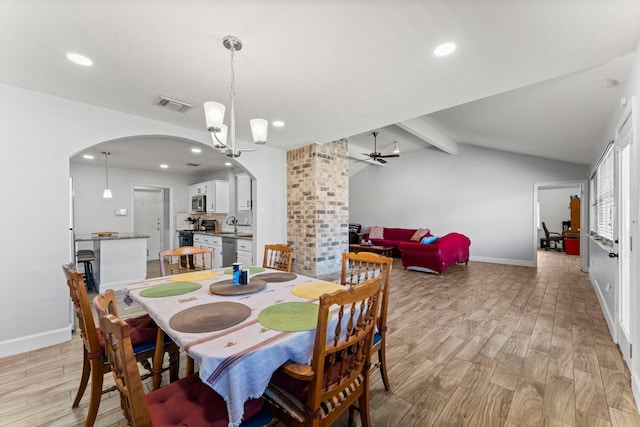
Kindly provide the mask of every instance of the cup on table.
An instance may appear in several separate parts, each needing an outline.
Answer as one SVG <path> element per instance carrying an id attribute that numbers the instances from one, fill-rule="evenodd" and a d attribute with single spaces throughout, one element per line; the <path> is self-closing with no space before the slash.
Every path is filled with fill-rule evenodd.
<path id="1" fill-rule="evenodd" d="M 235 285 L 240 284 L 242 265 L 240 262 L 236 262 L 234 263 L 233 264 L 233 284 Z"/>

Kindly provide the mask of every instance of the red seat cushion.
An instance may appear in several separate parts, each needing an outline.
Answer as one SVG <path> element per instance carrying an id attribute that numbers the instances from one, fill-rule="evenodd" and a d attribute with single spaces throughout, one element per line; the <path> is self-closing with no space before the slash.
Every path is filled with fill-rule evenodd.
<path id="1" fill-rule="evenodd" d="M 130 327 L 129 333 L 132 345 L 135 353 L 154 347 L 157 336 L 157 326 L 151 317 L 147 314 L 135 318 L 125 319 L 125 321 Z M 102 334 L 99 328 L 97 328 L 99 342 L 104 351 L 104 343 Z"/>
<path id="2" fill-rule="evenodd" d="M 199 379 L 198 374 L 194 374 L 154 391 L 146 395 L 149 411 L 154 427 L 188 426 L 193 427 L 228 427 L 228 416 L 226 404 L 222 397 Z M 263 399 L 253 399 L 246 402 L 244 406 L 244 420 L 250 418 L 259 412 L 263 404 Z"/>

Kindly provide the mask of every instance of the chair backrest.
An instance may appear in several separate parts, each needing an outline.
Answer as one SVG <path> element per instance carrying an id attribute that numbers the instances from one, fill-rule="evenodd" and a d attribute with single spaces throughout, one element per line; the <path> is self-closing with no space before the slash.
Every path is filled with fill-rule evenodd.
<path id="1" fill-rule="evenodd" d="M 100 326 L 105 343 L 105 348 L 115 383 L 121 398 L 121 407 L 129 425 L 133 427 L 148 427 L 152 426 L 144 390 L 130 338 L 128 324 L 110 313 L 100 317 Z"/>
<path id="2" fill-rule="evenodd" d="M 314 351 L 311 367 L 316 374 L 309 385 L 309 392 L 306 406 L 313 411 L 321 411 L 320 403 L 333 398 L 337 401 L 344 400 L 337 397 L 344 393 L 358 395 L 357 389 L 364 390 L 368 385 L 368 373 L 374 330 L 379 305 L 381 280 L 377 278 L 372 278 L 355 287 L 322 295 L 320 299 Z M 336 326 L 329 331 L 330 312 L 337 321 Z M 333 411 L 337 415 L 342 411 Z"/>
<path id="3" fill-rule="evenodd" d="M 93 305 L 98 315 L 99 320 L 108 314 L 112 314 L 116 317 L 119 317 L 117 306 L 115 299 L 115 293 L 113 289 L 109 289 L 105 291 L 105 292 L 94 297 L 93 301 Z"/>
<path id="4" fill-rule="evenodd" d="M 380 331 L 386 331 L 387 310 L 389 297 L 389 280 L 393 262 L 392 258 L 379 255 L 375 253 L 362 251 L 358 253 L 348 252 L 342 254 L 342 264 L 340 284 L 351 287 L 359 284 L 374 277 L 381 278 L 381 293 L 382 295 L 378 317 L 378 327 Z"/>
<path id="5" fill-rule="evenodd" d="M 202 270 L 206 269 L 205 257 L 210 257 L 210 266 L 213 267 L 214 253 L 214 248 L 205 247 L 185 246 L 160 252 L 159 255 L 160 268 L 162 277 L 166 275 L 165 268 L 165 257 L 169 257 L 168 261 L 169 263 L 170 274 L 174 274 L 174 265 L 173 263 L 174 257 L 178 257 L 177 262 L 177 267 L 178 273 L 182 273 L 181 257 L 186 258 L 185 271 Z M 193 260 L 193 265 L 191 264 L 191 260 Z"/>
<path id="6" fill-rule="evenodd" d="M 544 230 L 545 237 L 548 241 L 550 234 L 546 226 L 545 222 L 542 222 L 543 232 Z"/>
<path id="7" fill-rule="evenodd" d="M 291 272 L 291 267 L 293 256 L 293 247 L 283 244 L 266 244 L 264 251 L 263 267 L 268 268 L 275 269 L 287 272 Z"/>
<path id="8" fill-rule="evenodd" d="M 76 270 L 74 266 L 71 264 L 62 266 L 64 272 L 76 315 L 78 319 L 78 324 L 85 349 L 90 358 L 103 356 L 103 351 L 99 341 L 98 334 L 86 290 L 84 281 L 81 273 Z"/>

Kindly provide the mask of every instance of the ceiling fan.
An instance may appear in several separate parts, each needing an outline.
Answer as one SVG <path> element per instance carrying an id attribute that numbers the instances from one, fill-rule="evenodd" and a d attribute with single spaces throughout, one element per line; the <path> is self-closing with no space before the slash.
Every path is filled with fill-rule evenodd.
<path id="1" fill-rule="evenodd" d="M 399 154 L 395 154 L 383 155 L 379 152 L 377 150 L 377 137 L 378 133 L 379 132 L 375 131 L 372 133 L 374 137 L 374 151 L 371 153 L 361 153 L 368 156 L 373 160 L 378 162 L 382 164 L 386 164 L 388 162 L 384 159 L 386 158 L 399 157 Z"/>

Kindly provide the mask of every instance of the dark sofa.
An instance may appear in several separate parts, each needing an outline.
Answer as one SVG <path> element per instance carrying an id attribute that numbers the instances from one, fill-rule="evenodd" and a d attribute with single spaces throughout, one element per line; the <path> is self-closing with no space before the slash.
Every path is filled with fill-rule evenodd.
<path id="1" fill-rule="evenodd" d="M 467 264 L 469 260 L 469 255 L 470 239 L 462 234 L 456 233 L 450 233 L 441 237 L 430 244 L 424 244 L 417 242 L 399 242 L 399 249 L 401 253 L 403 267 L 406 269 L 410 267 L 417 267 L 430 269 L 439 274 L 443 272 L 449 267 L 458 263 L 463 263 Z"/>

